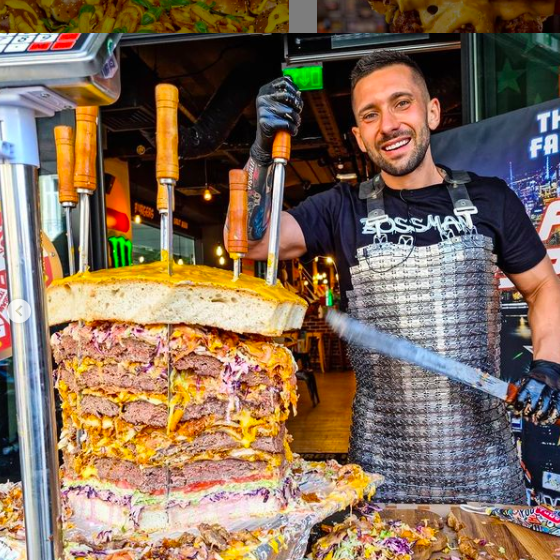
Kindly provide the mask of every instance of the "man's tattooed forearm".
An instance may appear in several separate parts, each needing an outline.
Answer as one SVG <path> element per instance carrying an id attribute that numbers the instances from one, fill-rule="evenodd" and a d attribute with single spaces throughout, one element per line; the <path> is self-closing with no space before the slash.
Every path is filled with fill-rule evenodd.
<path id="1" fill-rule="evenodd" d="M 261 240 L 265 234 L 269 224 L 272 193 L 272 186 L 273 166 L 259 166 L 251 157 L 245 168 L 248 172 L 249 176 L 248 191 L 248 236 L 249 240 Z"/>

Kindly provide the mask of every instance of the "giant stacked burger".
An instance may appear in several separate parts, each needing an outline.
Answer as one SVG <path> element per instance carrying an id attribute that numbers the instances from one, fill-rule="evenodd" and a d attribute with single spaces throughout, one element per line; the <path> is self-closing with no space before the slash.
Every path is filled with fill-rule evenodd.
<path id="1" fill-rule="evenodd" d="M 281 287 L 269 287 L 262 280 L 244 276 L 234 283 L 229 272 L 202 266 L 179 266 L 170 277 L 160 263 L 82 274 L 57 282 L 48 292 L 50 324 L 70 323 L 51 338 L 56 367 L 56 383 L 62 399 L 63 428 L 60 446 L 64 456 L 63 493 L 72 511 L 72 521 L 78 525 L 104 523 L 128 529 L 171 530 L 206 522 L 228 525 L 236 517 L 265 515 L 284 509 L 294 491 L 289 469 L 291 456 L 285 422 L 296 401 L 295 365 L 291 353 L 269 337 L 300 327 L 306 308 L 304 301 Z"/>
<path id="2" fill-rule="evenodd" d="M 242 275 L 235 283 L 227 271 L 201 266 L 177 266 L 170 277 L 165 264 L 160 263 L 78 274 L 54 283 L 47 289 L 50 325 L 69 324 L 51 338 L 56 363 L 55 382 L 62 400 L 63 425 L 59 445 L 64 456 L 61 473 L 64 532 L 64 560 L 178 560 L 235 560 L 260 558 L 274 560 L 303 557 L 312 524 L 372 493 L 381 478 L 364 473 L 357 465 L 340 465 L 334 461 L 311 463 L 291 454 L 284 421 L 296 403 L 295 363 L 289 350 L 274 342 L 273 337 L 302 325 L 306 302 L 280 286 L 269 286 L 262 280 Z M 25 534 L 20 485 L 0 485 L 0 559 L 25 560 Z"/>

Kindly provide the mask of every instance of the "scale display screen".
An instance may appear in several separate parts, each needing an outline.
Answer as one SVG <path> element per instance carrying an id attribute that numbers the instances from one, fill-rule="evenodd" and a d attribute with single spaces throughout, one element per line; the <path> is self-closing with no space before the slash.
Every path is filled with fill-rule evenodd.
<path id="1" fill-rule="evenodd" d="M 57 52 L 64 52 L 80 50 L 87 38 L 87 34 L 77 33 L 14 33 L 0 35 L 0 53 L 11 54 L 35 53 L 46 52 L 52 53 Z"/>

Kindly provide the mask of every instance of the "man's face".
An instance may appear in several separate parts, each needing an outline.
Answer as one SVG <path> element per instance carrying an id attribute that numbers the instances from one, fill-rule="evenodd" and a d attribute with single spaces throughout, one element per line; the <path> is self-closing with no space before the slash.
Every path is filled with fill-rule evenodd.
<path id="1" fill-rule="evenodd" d="M 429 148 L 430 134 L 439 124 L 439 103 L 437 99 L 428 100 L 426 93 L 419 84 L 412 70 L 405 65 L 397 64 L 375 71 L 358 82 L 353 93 L 353 108 L 358 126 L 352 129 L 361 150 L 367 153 L 373 162 L 383 171 L 394 176 L 402 176 L 411 173 L 422 163 Z"/>

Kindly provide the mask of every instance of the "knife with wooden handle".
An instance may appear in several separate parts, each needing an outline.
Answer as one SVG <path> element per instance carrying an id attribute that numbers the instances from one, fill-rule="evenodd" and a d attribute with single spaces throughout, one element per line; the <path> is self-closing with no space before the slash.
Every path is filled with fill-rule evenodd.
<path id="1" fill-rule="evenodd" d="M 241 270 L 241 260 L 247 252 L 248 248 L 247 217 L 247 204 L 248 172 L 241 169 L 234 169 L 229 171 L 230 196 L 229 215 L 228 248 L 230 255 L 234 262 L 234 272 L 233 281 L 238 280 Z"/>
<path id="2" fill-rule="evenodd" d="M 161 260 L 167 263 L 168 274 L 172 276 L 173 266 L 173 226 L 174 188 L 179 177 L 178 148 L 178 88 L 171 84 L 157 84 L 156 89 L 156 103 L 157 117 L 156 140 L 157 156 L 156 163 L 156 177 L 161 187 L 158 191 L 158 206 L 162 219 L 162 241 Z M 160 210 L 165 206 L 165 211 Z"/>
<path id="3" fill-rule="evenodd" d="M 57 159 L 57 168 L 59 192 L 59 201 L 65 212 L 67 244 L 68 250 L 68 262 L 70 275 L 75 275 L 75 261 L 73 235 L 72 227 L 71 212 L 77 205 L 78 201 L 78 194 L 74 187 L 74 132 L 71 126 L 55 126 L 54 131 Z"/>
<path id="4" fill-rule="evenodd" d="M 289 161 L 291 148 L 291 137 L 289 133 L 285 131 L 278 131 L 274 139 L 272 152 L 273 164 L 273 180 L 272 203 L 269 231 L 269 238 L 267 264 L 266 279 L 267 284 L 274 286 L 277 280 L 279 244 L 280 238 L 280 228 L 285 178 L 285 167 Z"/>
<path id="5" fill-rule="evenodd" d="M 74 184 L 80 200 L 80 237 L 79 260 L 79 271 L 84 272 L 88 270 L 89 266 L 90 204 L 89 198 L 97 188 L 96 169 L 97 145 L 97 132 L 99 108 L 95 107 L 76 107 L 76 116 L 75 152 L 74 173 Z"/>

